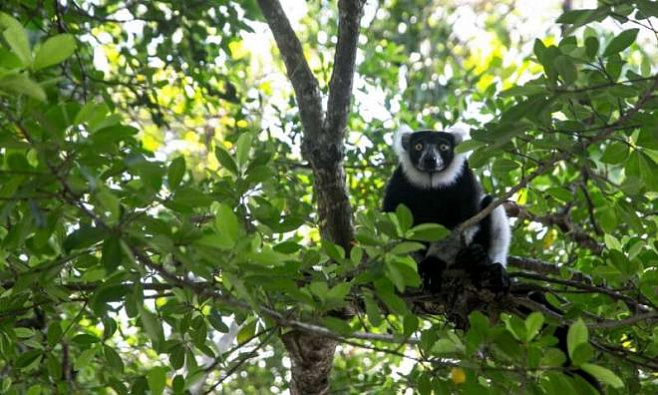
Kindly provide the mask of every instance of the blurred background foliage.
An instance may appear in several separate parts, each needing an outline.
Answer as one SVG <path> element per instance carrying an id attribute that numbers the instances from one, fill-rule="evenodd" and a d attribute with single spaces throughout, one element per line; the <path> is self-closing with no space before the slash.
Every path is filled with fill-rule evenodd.
<path id="1" fill-rule="evenodd" d="M 521 209 L 514 223 L 512 254 L 553 263 L 565 279 L 578 270 L 623 298 L 554 285 L 551 300 L 566 312 L 565 318 L 593 323 L 656 313 L 658 278 L 657 202 L 658 180 L 658 38 L 656 1 L 404 0 L 368 1 L 363 20 L 344 166 L 356 218 L 357 244 L 349 258 L 339 247 L 320 242 L 311 192 L 312 174 L 300 155 L 301 123 L 283 65 L 255 1 L 76 1 L 4 0 L 0 6 L 0 376 L 2 393 L 198 393 L 277 393 L 287 390 L 290 363 L 275 333 L 283 329 L 262 308 L 329 328 L 338 334 L 365 331 L 421 339 L 417 346 L 358 341 L 340 343 L 331 380 L 335 393 L 510 393 L 582 393 L 588 389 L 559 368 L 565 357 L 553 346 L 551 333 L 528 335 L 534 322 L 506 316 L 495 326 L 474 314 L 469 332 L 454 331 L 444 318 L 412 314 L 397 293 L 418 285 L 415 265 L 406 254 L 417 246 L 399 239 L 437 237 L 405 228 L 402 218 L 378 213 L 384 186 L 396 163 L 389 143 L 398 125 L 441 129 L 458 123 L 470 128 L 472 139 L 464 145 L 488 192 L 500 195 L 519 185 L 512 199 Z M 572 346 L 582 345 L 573 364 L 590 367 L 611 393 L 657 393 L 658 329 L 640 320 L 583 334 Z M 336 39 L 336 8 L 333 2 L 295 0 L 284 4 L 322 90 L 326 93 Z M 357 299 L 367 310 L 348 322 L 322 315 Z M 368 270 L 357 270 L 360 254 L 368 255 Z M 198 289 L 215 290 L 219 300 Z"/>

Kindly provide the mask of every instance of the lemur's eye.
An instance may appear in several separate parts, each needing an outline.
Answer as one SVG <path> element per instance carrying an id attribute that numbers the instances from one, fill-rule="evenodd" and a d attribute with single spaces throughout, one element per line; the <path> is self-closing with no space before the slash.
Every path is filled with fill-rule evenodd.
<path id="1" fill-rule="evenodd" d="M 415 150 L 417 151 L 421 151 L 423 148 L 423 144 L 421 143 L 417 143 L 414 147 Z"/>
<path id="2" fill-rule="evenodd" d="M 439 147 L 440 150 L 443 151 L 448 151 L 450 149 L 449 145 L 445 144 L 441 144 Z"/>

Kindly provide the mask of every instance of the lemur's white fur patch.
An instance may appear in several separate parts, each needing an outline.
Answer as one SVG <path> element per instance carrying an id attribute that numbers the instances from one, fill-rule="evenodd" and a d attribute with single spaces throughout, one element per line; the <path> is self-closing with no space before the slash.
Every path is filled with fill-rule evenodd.
<path id="1" fill-rule="evenodd" d="M 498 205 L 490 214 L 491 218 L 491 242 L 489 252 L 490 259 L 495 263 L 500 263 L 505 268 L 507 264 L 507 256 L 511 239 L 511 232 L 504 206 Z"/>
<path id="2" fill-rule="evenodd" d="M 466 140 L 469 138 L 469 133 L 467 129 L 463 126 L 462 125 L 464 124 L 456 124 L 446 129 L 445 132 L 453 134 L 455 138 L 456 144 L 457 145 Z"/>
<path id="3" fill-rule="evenodd" d="M 456 181 L 463 171 L 464 165 L 466 158 L 463 154 L 455 153 L 452 161 L 448 167 L 441 171 L 430 173 L 420 171 L 414 167 L 407 152 L 402 145 L 402 137 L 406 134 L 414 132 L 406 125 L 402 125 L 395 134 L 393 142 L 394 149 L 399 159 L 404 173 L 408 180 L 416 187 L 426 189 L 433 189 L 451 185 Z M 457 144 L 464 140 L 466 134 L 468 133 L 463 129 L 456 126 L 445 131 L 454 134 L 456 143 Z"/>

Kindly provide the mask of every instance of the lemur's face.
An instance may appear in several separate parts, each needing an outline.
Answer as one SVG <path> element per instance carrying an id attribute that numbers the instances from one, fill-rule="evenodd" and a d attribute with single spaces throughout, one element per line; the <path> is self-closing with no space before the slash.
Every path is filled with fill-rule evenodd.
<path id="1" fill-rule="evenodd" d="M 413 132 L 402 136 L 402 146 L 408 154 L 413 165 L 418 171 L 431 173 L 444 171 L 450 165 L 454 158 L 454 149 L 456 142 L 453 134 L 444 132 L 426 131 Z"/>

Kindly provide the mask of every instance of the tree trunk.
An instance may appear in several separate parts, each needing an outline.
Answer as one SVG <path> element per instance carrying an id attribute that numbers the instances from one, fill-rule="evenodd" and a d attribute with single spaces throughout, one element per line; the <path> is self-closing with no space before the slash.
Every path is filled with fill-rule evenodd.
<path id="1" fill-rule="evenodd" d="M 336 341 L 328 338 L 296 330 L 284 334 L 282 337 L 292 363 L 291 372 L 292 379 L 290 385 L 290 391 L 292 395 L 321 394 L 325 394 L 329 393 L 330 383 L 329 378 L 333 363 L 333 357 L 336 345 Z"/>
<path id="2" fill-rule="evenodd" d="M 353 82 L 360 21 L 365 0 L 338 0 L 339 15 L 338 38 L 334 56 L 334 65 L 330 82 L 326 114 L 322 109 L 322 97 L 318 82 L 308 66 L 301 45 L 278 0 L 257 0 L 272 32 L 285 64 L 288 77 L 294 89 L 304 133 L 301 153 L 313 168 L 314 182 L 313 186 L 318 216 L 318 224 L 322 239 L 333 242 L 349 253 L 354 237 L 352 213 L 347 190 L 343 165 L 345 132 Z M 295 330 L 284 334 L 283 340 L 292 362 L 292 380 L 290 389 L 292 394 L 325 394 L 329 392 L 330 384 L 329 378 L 333 362 L 336 341 L 316 334 Z"/>

